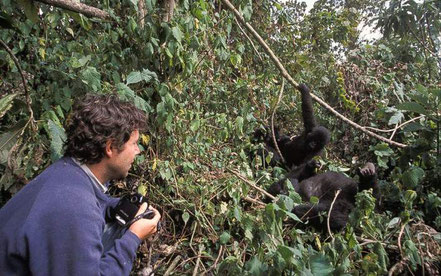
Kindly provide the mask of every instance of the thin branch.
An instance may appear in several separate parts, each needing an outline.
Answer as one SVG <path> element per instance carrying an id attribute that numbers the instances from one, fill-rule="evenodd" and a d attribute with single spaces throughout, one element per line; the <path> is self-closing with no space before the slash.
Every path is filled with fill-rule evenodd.
<path id="1" fill-rule="evenodd" d="M 33 104 L 32 103 L 29 92 L 27 88 L 27 82 L 20 64 L 18 60 L 15 56 L 12 51 L 3 40 L 0 39 L 0 43 L 5 49 L 11 57 L 13 60 L 21 76 L 22 81 L 25 94 L 26 103 L 29 114 L 30 117 L 28 121 L 31 125 L 31 130 L 36 133 L 37 129 L 37 128 L 35 124 L 34 115 L 31 104 Z"/>
<path id="2" fill-rule="evenodd" d="M 175 268 L 181 259 L 182 258 L 181 255 L 178 255 L 173 261 L 169 267 L 164 274 L 164 276 L 166 276 L 170 275 L 170 273 L 174 271 Z"/>
<path id="3" fill-rule="evenodd" d="M 109 18 L 110 17 L 109 13 L 100 9 L 78 2 L 77 2 L 70 0 L 35 0 L 39 2 L 40 2 L 56 7 L 83 14 L 84 15 L 88 17 L 97 17 L 103 19 Z"/>
<path id="4" fill-rule="evenodd" d="M 248 196 L 247 195 L 244 199 L 244 200 L 253 204 L 256 204 L 260 206 L 265 206 L 265 203 L 262 202 L 256 199 L 252 198 Z"/>
<path id="5" fill-rule="evenodd" d="M 275 200 L 277 198 L 275 197 L 261 188 L 255 185 L 254 183 L 247 179 L 238 172 L 234 170 L 227 168 L 227 170 L 235 175 L 251 187 L 260 192 L 271 199 L 271 200 Z"/>
<path id="6" fill-rule="evenodd" d="M 254 29 L 250 24 L 246 23 L 244 19 L 236 8 L 227 0 L 221 0 L 235 15 L 239 22 L 245 26 L 251 32 L 254 37 L 264 49 L 273 61 L 281 73 L 283 77 L 287 79 L 292 85 L 298 88 L 298 84 L 289 74 L 285 68 L 274 53 L 261 37 Z M 380 140 L 395 146 L 400 147 L 407 147 L 407 145 L 396 142 L 381 136 L 366 129 L 365 127 L 361 126 L 345 117 L 334 109 L 331 106 L 315 95 L 311 93 L 311 97 L 315 100 L 321 105 L 327 109 L 336 116 L 345 122 L 357 129 L 367 134 Z"/>
<path id="7" fill-rule="evenodd" d="M 281 100 L 283 95 L 284 85 L 284 78 L 282 81 L 282 85 L 279 94 L 278 99 L 273 109 L 273 111 L 271 117 L 271 125 L 272 137 L 275 148 L 281 159 L 283 164 L 286 164 L 285 158 L 283 156 L 280 150 L 275 137 L 274 120 L 275 113 L 279 104 Z"/>
<path id="8" fill-rule="evenodd" d="M 405 226 L 406 226 L 406 223 L 404 223 L 401 228 L 400 231 L 399 235 L 398 236 L 398 245 L 400 253 L 400 254 L 404 259 L 404 257 L 401 245 L 401 238 L 403 234 Z"/>
<path id="9" fill-rule="evenodd" d="M 385 133 L 397 131 L 395 130 L 401 128 L 404 126 L 412 122 L 422 118 L 426 116 L 425 115 L 421 115 L 417 117 L 416 117 L 401 124 L 397 126 L 393 129 L 384 130 L 371 127 L 364 127 L 367 129 L 371 129 L 371 130 Z"/>
<path id="10" fill-rule="evenodd" d="M 397 130 L 405 125 L 410 123 L 421 118 L 425 117 L 425 115 L 421 115 L 417 117 L 410 120 L 399 125 L 395 127 L 391 136 L 390 137 L 391 140 L 394 136 Z"/>
<path id="11" fill-rule="evenodd" d="M 194 268 L 193 273 L 192 275 L 194 276 L 198 275 L 198 270 L 199 266 L 202 253 L 202 252 L 205 248 L 204 245 L 201 245 L 199 249 L 199 252 L 197 258 L 196 264 Z"/>
<path id="12" fill-rule="evenodd" d="M 404 265 L 406 265 L 407 259 L 403 259 L 399 261 L 399 262 L 392 266 L 388 273 L 388 276 L 393 276 L 395 272 L 396 272 L 400 273 L 402 270 Z"/>
<path id="13" fill-rule="evenodd" d="M 336 191 L 335 195 L 330 207 L 328 214 L 327 220 L 327 224 L 328 232 L 332 240 L 333 242 L 334 240 L 334 236 L 332 234 L 330 226 L 330 220 L 331 214 L 333 207 L 334 204 L 338 196 L 341 191 L 340 189 Z"/>
<path id="14" fill-rule="evenodd" d="M 250 43 L 254 50 L 257 54 L 260 60 L 263 62 L 263 59 L 260 53 L 255 46 L 252 40 L 251 39 L 243 29 L 237 20 L 236 17 L 234 18 L 236 23 L 241 31 L 243 33 Z"/>

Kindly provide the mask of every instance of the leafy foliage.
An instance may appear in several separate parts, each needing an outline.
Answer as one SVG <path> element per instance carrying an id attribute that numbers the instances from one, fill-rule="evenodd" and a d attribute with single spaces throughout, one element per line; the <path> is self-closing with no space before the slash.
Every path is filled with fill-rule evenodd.
<path id="1" fill-rule="evenodd" d="M 440 78 L 440 8 L 439 1 L 318 1 L 308 14 L 304 2 L 232 1 L 234 5 L 267 42 L 294 78 L 309 85 L 313 92 L 352 120 L 408 145 L 406 149 L 398 149 L 368 137 L 338 120 L 325 110 L 316 106 L 315 112 L 320 122 L 332 131 L 332 142 L 321 160 L 324 170 L 343 170 L 349 174 L 366 161 L 376 161 L 383 199 L 377 203 L 367 190 L 357 196 L 357 206 L 346 229 L 339 233 L 318 233 L 302 223 L 290 210 L 302 200 L 294 191 L 267 205 L 256 203 L 263 196 L 249 185 L 250 181 L 264 189 L 287 173 L 282 168 L 267 168 L 256 160 L 250 160 L 250 152 L 258 147 L 250 139 L 254 130 L 267 125 L 276 101 L 282 77 L 263 49 L 250 36 L 221 1 L 177 1 L 171 20 L 164 20 L 163 1 L 146 0 L 143 16 L 137 1 L 81 1 L 110 12 L 111 19 L 102 20 L 28 0 L 14 1 L 0 0 L 0 37 L 19 61 L 24 73 L 23 77 L 6 48 L 0 48 L 0 205 L 4 203 L 26 183 L 62 154 L 64 128 L 74 100 L 88 93 L 116 93 L 149 114 L 149 133 L 142 136 L 143 154 L 137 157 L 133 170 L 126 182 L 116 183 L 111 192 L 116 195 L 129 190 L 144 192 L 163 213 L 164 229 L 152 243 L 141 246 L 133 272 L 152 266 L 159 275 L 166 272 L 171 263 L 179 274 L 190 274 L 197 270 L 222 275 L 248 274 L 253 275 L 351 275 L 355 274 L 370 275 L 436 269 L 440 264 L 441 195 L 440 116 L 441 99 Z M 290 134 L 301 128 L 300 97 L 288 84 L 276 115 L 277 126 Z M 358 27 L 362 21 L 378 27 L 384 37 L 374 41 L 361 41 Z M 27 102 L 22 77 L 26 80 L 31 101 Z"/>

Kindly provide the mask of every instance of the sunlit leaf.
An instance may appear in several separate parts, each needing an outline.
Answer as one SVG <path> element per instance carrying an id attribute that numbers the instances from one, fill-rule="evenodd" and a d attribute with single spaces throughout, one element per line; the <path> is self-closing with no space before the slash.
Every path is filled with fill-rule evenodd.
<path id="1" fill-rule="evenodd" d="M 18 141 L 18 137 L 22 135 L 25 128 L 26 122 L 25 120 L 19 122 L 13 127 L 0 135 L 0 164 L 6 165 L 8 160 L 8 156 L 9 152 L 14 146 L 17 142 Z"/>
<path id="2" fill-rule="evenodd" d="M 5 113 L 12 107 L 12 105 L 14 98 L 18 95 L 16 94 L 10 94 L 5 96 L 0 99 L 0 118 L 2 118 Z"/>
<path id="3" fill-rule="evenodd" d="M 47 124 L 48 126 L 49 136 L 51 139 L 50 145 L 51 151 L 51 157 L 52 161 L 53 161 L 57 160 L 63 156 L 63 147 L 64 143 L 66 140 L 66 135 L 64 130 L 62 127 L 55 123 L 51 120 L 49 120 Z"/>

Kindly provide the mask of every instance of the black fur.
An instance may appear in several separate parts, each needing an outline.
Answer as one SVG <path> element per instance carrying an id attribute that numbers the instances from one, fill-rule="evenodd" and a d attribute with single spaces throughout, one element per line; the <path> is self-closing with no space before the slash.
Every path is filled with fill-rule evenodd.
<path id="1" fill-rule="evenodd" d="M 298 166 L 307 162 L 320 153 L 330 140 L 330 133 L 324 126 L 317 126 L 313 111 L 312 99 L 308 87 L 304 84 L 300 84 L 298 88 L 300 90 L 302 98 L 302 114 L 304 125 L 304 131 L 299 135 L 293 138 L 286 135 L 282 135 L 275 129 L 275 136 L 277 144 L 284 159 L 285 159 L 286 166 L 289 170 L 294 166 Z M 257 130 L 254 134 L 254 138 L 262 140 L 262 136 L 266 151 L 273 153 L 273 159 L 269 165 L 273 165 L 281 160 L 280 156 L 277 152 L 273 140 L 272 133 L 269 128 L 266 128 L 266 135 L 261 130 Z M 261 154 L 265 160 L 265 151 Z"/>
<path id="2" fill-rule="evenodd" d="M 338 231 L 345 227 L 349 214 L 355 206 L 355 197 L 358 191 L 372 188 L 374 197 L 378 200 L 379 194 L 376 171 L 375 167 L 372 163 L 368 163 L 358 171 L 359 177 L 359 183 L 341 173 L 331 172 L 327 172 L 307 179 L 299 183 L 295 189 L 302 197 L 305 202 L 308 202 L 312 196 L 319 198 L 319 204 L 306 203 L 294 207 L 293 212 L 295 214 L 304 221 L 308 220 L 311 225 L 320 229 L 327 229 L 326 219 L 320 217 L 320 213 L 324 212 L 328 213 L 332 202 L 337 191 L 341 190 L 334 204 L 330 217 L 330 228 Z"/>
<path id="3" fill-rule="evenodd" d="M 320 163 L 315 160 L 311 160 L 294 168 L 282 179 L 276 182 L 270 186 L 267 190 L 267 192 L 273 195 L 282 194 L 287 194 L 288 191 L 285 185 L 287 178 L 291 183 L 293 187 L 298 186 L 298 183 L 306 179 L 316 175 L 316 169 L 320 167 Z M 270 201 L 267 197 L 264 202 L 268 202 Z"/>
<path id="4" fill-rule="evenodd" d="M 374 197 L 379 200 L 379 193 L 375 166 L 371 163 L 367 163 L 364 167 L 358 170 L 359 183 L 341 173 L 333 172 L 327 172 L 310 177 L 308 175 L 308 165 L 305 165 L 302 170 L 300 166 L 298 171 L 294 170 L 290 174 L 291 178 L 289 178 L 296 192 L 299 193 L 305 203 L 294 207 L 293 213 L 303 220 L 308 222 L 313 226 L 319 229 L 327 229 L 326 219 L 320 216 L 320 212 L 328 213 L 333 200 L 337 191 L 341 190 L 335 202 L 331 212 L 330 223 L 330 228 L 334 230 L 340 230 L 345 227 L 349 214 L 355 206 L 355 197 L 358 191 L 372 188 Z M 287 192 L 282 185 L 278 185 L 279 181 L 271 186 L 267 191 L 274 195 Z M 315 204 L 309 203 L 312 196 L 319 198 L 319 203 Z M 295 177 L 307 177 L 303 180 Z"/>

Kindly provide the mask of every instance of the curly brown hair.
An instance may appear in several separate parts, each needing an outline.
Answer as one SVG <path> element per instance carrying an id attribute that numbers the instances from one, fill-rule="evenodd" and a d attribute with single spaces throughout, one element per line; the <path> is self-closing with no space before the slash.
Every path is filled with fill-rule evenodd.
<path id="1" fill-rule="evenodd" d="M 116 95 L 110 94 L 101 95 L 93 94 L 89 94 L 75 104 L 74 110 L 68 123 L 66 132 L 67 136 L 67 140 L 65 144 L 65 156 L 73 157 L 86 164 L 95 164 L 101 161 L 105 154 L 106 142 L 110 140 L 118 149 L 122 150 L 123 146 L 129 139 L 133 131 L 138 130 L 142 130 L 146 128 L 147 117 L 145 113 L 130 103 L 121 101 Z"/>

